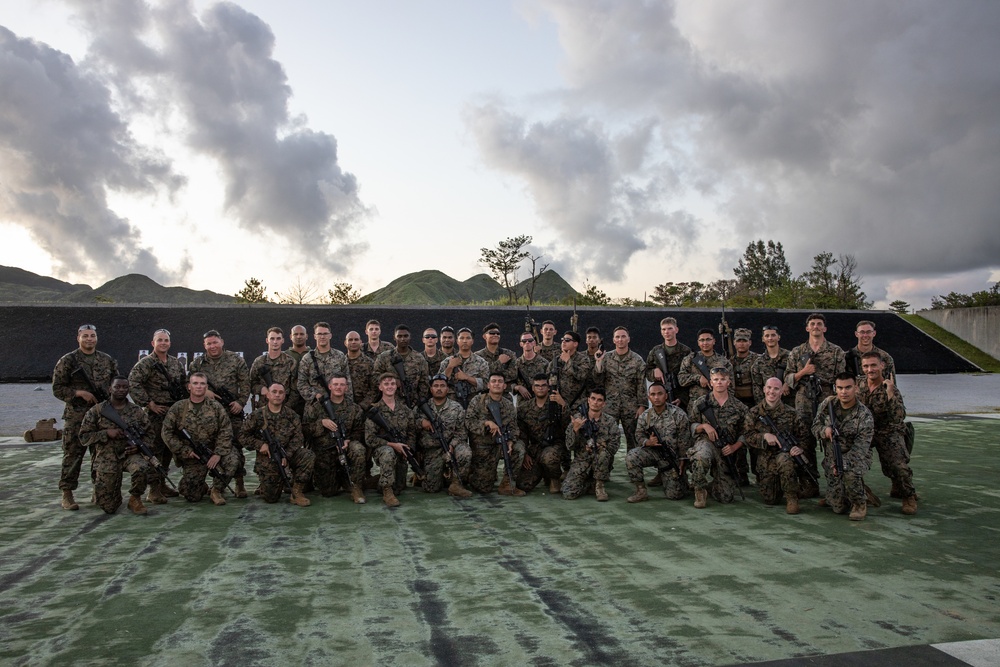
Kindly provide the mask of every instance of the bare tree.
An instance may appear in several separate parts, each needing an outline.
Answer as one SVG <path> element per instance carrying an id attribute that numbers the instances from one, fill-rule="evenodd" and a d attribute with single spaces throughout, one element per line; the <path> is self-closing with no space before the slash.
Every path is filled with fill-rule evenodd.
<path id="1" fill-rule="evenodd" d="M 516 275 L 522 261 L 529 257 L 529 253 L 523 247 L 532 242 L 532 236 L 521 235 L 516 237 L 510 237 L 503 241 L 499 242 L 496 248 L 481 248 L 481 256 L 479 263 L 485 265 L 490 271 L 495 280 L 502 285 L 508 294 L 508 304 L 515 304 L 517 299 L 516 290 Z"/>
<path id="2" fill-rule="evenodd" d="M 303 282 L 301 276 L 296 276 L 293 284 L 289 286 L 287 290 L 283 292 L 274 291 L 275 296 L 279 304 L 302 304 L 317 303 L 319 300 L 320 290 L 315 281 L 309 281 Z"/>
<path id="3" fill-rule="evenodd" d="M 528 299 L 528 306 L 533 305 L 534 301 L 534 294 L 537 281 L 547 269 L 550 264 L 546 263 L 536 270 L 537 263 L 543 255 L 533 256 L 529 254 L 527 258 L 531 263 L 530 275 L 526 281 L 526 295 Z"/>

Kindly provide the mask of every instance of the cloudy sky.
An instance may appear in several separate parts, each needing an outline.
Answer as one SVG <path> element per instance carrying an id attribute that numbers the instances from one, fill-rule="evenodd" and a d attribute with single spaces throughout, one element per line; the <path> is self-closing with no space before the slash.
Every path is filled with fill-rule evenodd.
<path id="1" fill-rule="evenodd" d="M 640 298 L 660 282 L 726 278 L 749 241 L 780 240 L 796 275 L 821 251 L 855 254 L 867 293 L 880 307 L 897 298 L 925 307 L 933 294 L 984 289 L 1000 276 L 1000 4 L 992 0 L 827 2 L 773 1 L 453 0 L 337 2 L 326 0 L 243 1 L 5 0 L 0 28 L 0 263 L 95 286 L 126 272 L 142 272 L 161 282 L 233 294 L 250 275 L 281 291 L 298 279 L 327 287 L 344 280 L 366 293 L 407 272 L 435 268 L 461 280 L 480 272 L 479 249 L 520 233 L 534 236 L 534 251 L 576 286 L 595 284 L 612 296 Z"/>

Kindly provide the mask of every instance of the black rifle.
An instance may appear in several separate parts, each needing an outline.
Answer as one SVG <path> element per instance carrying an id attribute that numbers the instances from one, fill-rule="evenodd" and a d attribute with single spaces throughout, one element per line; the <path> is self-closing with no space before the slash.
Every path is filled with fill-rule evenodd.
<path id="1" fill-rule="evenodd" d="M 682 468 L 684 459 L 679 459 L 673 449 L 660 434 L 656 426 L 650 425 L 647 430 L 647 436 L 654 435 L 661 446 L 649 448 L 656 452 L 670 467 L 679 477 L 683 475 Z"/>
<path id="2" fill-rule="evenodd" d="M 77 361 L 75 367 L 70 376 L 78 374 L 82 377 L 90 392 L 98 402 L 110 400 L 110 395 L 107 389 L 102 386 L 98 386 L 95 382 L 88 369 Z"/>
<path id="3" fill-rule="evenodd" d="M 814 374 L 805 377 L 806 387 L 811 397 L 812 405 L 812 414 L 814 418 L 818 410 L 818 406 L 823 397 L 822 394 L 822 385 L 820 379 Z M 812 351 L 808 351 L 803 360 L 803 368 L 810 363 L 813 356 Z"/>
<path id="4" fill-rule="evenodd" d="M 853 375 L 857 376 L 861 376 L 863 373 L 861 366 L 861 355 L 852 347 L 845 355 L 845 360 L 847 369 L 852 372 Z"/>
<path id="5" fill-rule="evenodd" d="M 494 438 L 494 442 L 499 446 L 502 454 L 505 468 L 510 484 L 512 492 L 516 487 L 515 472 L 513 468 L 507 443 L 511 440 L 508 429 L 504 426 L 499 402 L 493 400 L 487 396 L 485 398 L 488 409 L 494 421 L 500 429 L 498 433 Z"/>
<path id="6" fill-rule="evenodd" d="M 234 402 L 240 402 L 234 394 L 224 386 L 220 387 L 216 387 L 213 383 L 209 382 L 208 385 L 210 390 L 215 394 L 218 401 L 222 404 L 225 409 L 227 416 L 234 416 L 230 411 L 230 405 Z M 235 415 L 239 420 L 245 420 L 245 415 L 241 408 L 241 411 Z"/>
<path id="7" fill-rule="evenodd" d="M 333 441 L 329 447 L 333 449 L 336 455 L 337 461 L 347 478 L 349 485 L 353 487 L 354 483 L 350 476 L 350 468 L 346 458 L 347 448 L 347 436 L 342 422 L 343 420 L 336 417 L 335 410 L 331 400 L 327 397 L 322 403 L 324 409 L 329 419 L 337 425 L 337 429 L 330 432 L 332 441 Z"/>
<path id="8" fill-rule="evenodd" d="M 196 441 L 193 438 L 186 429 L 180 429 L 180 434 L 192 449 L 198 459 L 202 464 L 207 466 L 208 461 L 215 453 L 204 444 Z M 215 479 L 221 479 L 222 475 L 217 468 L 208 468 L 208 472 L 209 476 Z M 226 488 L 235 495 L 231 487 L 227 484 Z"/>
<path id="9" fill-rule="evenodd" d="M 780 429 L 770 416 L 766 414 L 760 414 L 759 419 L 779 441 L 780 447 L 780 451 L 790 455 L 790 451 L 794 446 L 798 446 L 800 443 L 794 435 Z M 803 453 L 797 456 L 791 457 L 798 468 L 807 475 L 812 482 L 818 486 L 818 481 L 811 471 L 809 465 L 809 461 Z"/>
<path id="10" fill-rule="evenodd" d="M 444 426 L 437 414 L 427 401 L 420 403 L 419 408 L 424 415 L 431 423 L 433 432 L 441 447 L 454 475 L 454 479 L 458 481 L 463 484 L 456 456 L 449 446 L 445 438 L 444 430 Z"/>
<path id="11" fill-rule="evenodd" d="M 726 319 L 725 306 L 725 299 L 723 294 L 721 320 L 718 329 L 723 341 L 724 356 L 730 358 L 734 358 L 736 354 L 733 335 L 733 331 Z"/>
<path id="12" fill-rule="evenodd" d="M 417 397 L 412 385 L 406 373 L 405 365 L 404 361 L 398 352 L 394 352 L 391 358 L 391 363 L 400 379 L 400 393 L 404 403 L 410 407 L 414 407 Z"/>
<path id="13" fill-rule="evenodd" d="M 289 457 L 286 450 L 270 431 L 267 427 L 260 429 L 260 436 L 266 441 L 269 451 L 269 458 L 277 469 L 284 485 L 291 491 L 293 484 L 291 474 L 286 466 L 291 464 L 289 462 Z M 285 466 L 281 463 L 285 460 Z"/>
<path id="14" fill-rule="evenodd" d="M 665 352 L 662 346 L 658 346 L 653 349 L 654 362 L 663 376 L 663 383 L 668 395 L 669 402 L 673 403 L 676 398 L 675 393 L 678 387 L 676 378 L 669 368 Z"/>
<path id="15" fill-rule="evenodd" d="M 831 399 L 828 403 L 828 407 L 831 432 L 831 442 L 836 470 L 836 477 L 845 473 L 839 429 L 838 429 L 833 405 L 836 399 Z"/>
<path id="16" fill-rule="evenodd" d="M 154 363 L 154 369 L 161 373 L 167 381 L 167 387 L 169 395 L 174 402 L 188 398 L 188 393 L 183 383 L 179 380 L 170 376 L 166 367 L 162 362 L 157 359 Z"/>
<path id="17" fill-rule="evenodd" d="M 167 474 L 167 470 L 155 455 L 142 438 L 142 434 L 127 424 L 112 404 L 108 400 L 102 407 L 100 414 L 121 429 L 129 446 L 136 448 L 141 455 L 175 491 L 176 487 Z"/>
<path id="18" fill-rule="evenodd" d="M 704 376 L 706 380 L 711 380 L 711 371 L 708 366 L 707 359 L 702 352 L 698 351 L 692 359 L 692 362 L 700 373 Z"/>
<path id="19" fill-rule="evenodd" d="M 577 411 L 579 415 L 583 417 L 585 421 L 581 429 L 584 435 L 586 442 L 586 448 L 592 451 L 596 446 L 597 425 L 589 418 L 588 406 L 584 403 L 581 403 Z"/>
<path id="20" fill-rule="evenodd" d="M 400 443 L 402 446 L 404 456 L 415 474 L 422 478 L 425 475 L 425 471 L 416 458 L 412 449 L 409 445 L 405 443 L 405 436 L 397 430 L 391 427 L 374 405 L 366 414 L 366 418 L 374 423 L 383 432 L 378 434 L 378 436 L 388 441 Z"/>
<path id="21" fill-rule="evenodd" d="M 526 305 L 525 326 L 525 332 L 529 332 L 532 333 L 536 341 L 540 341 L 540 336 L 539 332 L 540 324 L 536 321 L 533 318 L 530 311 L 530 305 Z"/>
<path id="22" fill-rule="evenodd" d="M 707 396 L 699 409 L 706 418 L 711 426 L 716 430 L 718 437 L 715 444 L 720 450 L 729 444 L 732 444 L 719 424 L 713 408 L 708 402 Z M 735 453 L 722 456 L 727 469 L 728 474 L 732 477 L 742 500 L 745 500 L 745 496 L 739 483 L 739 478 L 738 469 L 736 464 Z"/>
<path id="23" fill-rule="evenodd" d="M 546 446 L 553 446 L 557 440 L 558 430 L 562 423 L 562 406 L 550 398 L 553 392 L 558 393 L 560 388 L 559 377 L 562 362 L 560 357 L 556 356 L 554 360 L 555 366 L 555 373 L 550 376 L 549 396 L 547 406 L 547 419 L 545 439 Z"/>

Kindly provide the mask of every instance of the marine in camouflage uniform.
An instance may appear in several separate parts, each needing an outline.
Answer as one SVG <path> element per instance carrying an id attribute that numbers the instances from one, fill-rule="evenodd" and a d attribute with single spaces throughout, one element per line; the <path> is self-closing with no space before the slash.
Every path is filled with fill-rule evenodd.
<path id="1" fill-rule="evenodd" d="M 443 352 L 438 345 L 438 333 L 432 328 L 428 328 L 423 331 L 422 338 L 424 345 L 424 349 L 421 353 L 427 363 L 428 373 L 435 374 L 443 361 L 449 356 Z"/>
<path id="2" fill-rule="evenodd" d="M 111 400 L 99 402 L 85 413 L 80 428 L 80 438 L 85 445 L 96 449 L 93 466 L 95 474 L 95 496 L 98 506 L 108 514 L 115 513 L 123 501 L 121 491 L 123 471 L 128 471 L 131 477 L 129 507 L 136 514 L 146 514 L 147 510 L 140 500 L 149 483 L 159 485 L 160 479 L 159 475 L 140 453 L 138 449 L 129 446 L 124 432 L 112 421 L 100 413 L 107 404 L 116 410 L 124 423 L 142 437 L 147 446 L 151 446 L 152 440 L 148 420 L 142 409 L 128 401 L 128 380 L 120 377 L 111 384 Z"/>
<path id="3" fill-rule="evenodd" d="M 276 381 L 267 390 L 267 404 L 252 412 L 243 425 L 240 442 L 243 447 L 257 452 L 254 468 L 259 480 L 259 492 L 265 502 L 274 503 L 280 499 L 284 485 L 279 467 L 282 463 L 273 459 L 277 453 L 269 450 L 271 446 L 263 434 L 265 429 L 285 451 L 285 461 L 292 483 L 290 503 L 303 507 L 311 505 L 304 493 L 304 486 L 312 479 L 315 454 L 304 446 L 301 420 L 296 413 L 284 405 L 285 387 Z"/>
<path id="4" fill-rule="evenodd" d="M 498 464 L 502 457 L 502 453 L 496 439 L 504 431 L 507 437 L 506 443 L 515 479 L 515 485 L 511 487 L 508 471 L 504 470 L 501 484 L 497 492 L 503 495 L 524 496 L 525 492 L 516 486 L 516 474 L 524 464 L 525 446 L 521 440 L 514 405 L 504 394 L 506 385 L 501 374 L 494 374 L 489 377 L 488 393 L 476 395 L 470 402 L 465 418 L 472 454 L 471 471 L 467 486 L 478 493 L 492 493 L 495 487 Z M 490 409 L 490 403 L 498 403 L 501 416 L 501 424 L 496 424 Z"/>
<path id="5" fill-rule="evenodd" d="M 656 381 L 648 388 L 648 395 L 651 405 L 637 420 L 635 436 L 638 446 L 625 456 L 626 468 L 630 482 L 636 485 L 636 493 L 627 499 L 631 504 L 649 499 L 643 473 L 644 468 L 651 467 L 656 468 L 661 479 L 665 497 L 672 500 L 680 500 L 687 496 L 689 487 L 683 461 L 693 444 L 689 419 L 682 409 L 668 402 L 668 395 L 662 383 Z M 678 466 L 675 470 L 670 463 L 670 459 L 662 452 L 669 447 Z"/>
<path id="6" fill-rule="evenodd" d="M 403 446 L 415 451 L 416 421 L 414 413 L 396 395 L 398 379 L 394 373 L 385 373 L 379 377 L 378 387 L 383 397 L 372 408 L 370 412 L 378 412 L 392 430 L 396 432 L 397 439 L 390 440 L 391 434 L 382 431 L 369 417 L 365 424 L 365 442 L 371 457 L 380 470 L 378 488 L 382 490 L 384 503 L 391 508 L 400 505 L 397 496 L 405 487 L 406 482 L 407 460 L 402 452 Z"/>
<path id="7" fill-rule="evenodd" d="M 425 403 L 434 413 L 435 421 L 428 420 L 422 409 L 417 412 L 421 429 L 418 438 L 425 474 L 422 481 L 423 492 L 436 493 L 445 487 L 445 477 L 447 472 L 451 477 L 448 487 L 449 495 L 464 498 L 473 494 L 464 487 L 463 481 L 470 478 L 472 454 L 465 425 L 465 410 L 455 401 L 447 398 L 449 389 L 447 378 L 439 373 L 430 380 L 431 399 Z M 458 479 L 451 468 L 450 457 L 442 448 L 442 440 L 456 459 L 459 475 Z"/>
<path id="8" fill-rule="evenodd" d="M 731 362 L 724 356 L 716 353 L 715 348 L 715 333 L 710 329 L 701 329 L 698 333 L 698 341 L 699 351 L 688 354 L 682 361 L 678 375 L 678 380 L 681 386 L 687 388 L 689 393 L 688 406 L 692 405 L 695 400 L 710 393 L 710 373 L 712 369 L 720 367 L 726 369 L 731 377 L 733 371 Z"/>
<path id="9" fill-rule="evenodd" d="M 451 389 L 448 397 L 467 407 L 472 397 L 481 392 L 486 390 L 489 374 L 489 366 L 486 361 L 471 351 L 473 339 L 471 330 L 463 328 L 458 331 L 457 340 L 459 350 L 457 354 L 447 357 L 438 370 L 438 374 L 443 374 L 448 378 Z"/>
<path id="10" fill-rule="evenodd" d="M 573 453 L 573 460 L 562 484 L 561 491 L 565 499 L 575 499 L 588 492 L 593 487 L 597 501 L 609 500 L 604 484 L 609 481 L 615 455 L 620 446 L 620 436 L 617 423 L 611 416 L 604 413 L 605 399 L 602 388 L 595 388 L 590 391 L 586 401 L 587 416 L 575 411 L 565 432 L 566 448 Z"/>
<path id="11" fill-rule="evenodd" d="M 366 324 L 365 328 L 367 339 L 362 349 L 362 353 L 372 359 L 373 362 L 382 353 L 392 350 L 395 346 L 391 343 L 380 340 L 381 326 L 377 320 L 369 320 Z"/>
<path id="12" fill-rule="evenodd" d="M 594 371 L 595 384 L 605 388 L 607 399 L 604 412 L 622 426 L 625 436 L 627 452 L 636 447 L 636 425 L 638 416 L 647 408 L 647 401 L 645 380 L 646 364 L 642 357 L 629 349 L 630 338 L 627 329 L 618 326 L 613 333 L 614 349 L 609 352 L 598 353 Z"/>
<path id="13" fill-rule="evenodd" d="M 398 325 L 394 333 L 396 347 L 380 354 L 374 363 L 374 374 L 378 377 L 386 373 L 394 373 L 401 381 L 397 389 L 397 396 L 403 400 L 412 410 L 429 396 L 429 373 L 426 362 L 422 354 L 410 348 L 410 333 L 406 325 Z M 403 377 L 401 377 L 397 368 L 400 364 L 403 370 Z"/>
<path id="14" fill-rule="evenodd" d="M 222 493 L 240 465 L 240 459 L 235 449 L 230 416 L 220 403 L 207 397 L 207 380 L 204 374 L 196 372 L 189 377 L 188 386 L 190 398 L 179 401 L 170 408 L 164 420 L 162 436 L 168 447 L 182 467 L 182 477 L 178 485 L 178 491 L 188 502 L 199 502 L 208 491 L 205 481 L 209 473 L 208 462 L 199 460 L 194 451 L 182 434 L 182 429 L 186 431 L 196 443 L 203 444 L 219 458 L 214 469 L 218 471 L 218 477 L 212 477 L 211 499 L 215 505 L 225 505 Z"/>
<path id="15" fill-rule="evenodd" d="M 823 465 L 827 483 L 826 503 L 835 513 L 842 514 L 850 511 L 850 520 L 863 520 L 867 512 L 867 504 L 863 478 L 869 467 L 871 441 L 874 435 L 874 420 L 872 414 L 866 406 L 857 400 L 857 380 L 850 372 L 843 372 L 836 377 L 837 395 L 826 398 L 819 406 L 812 428 L 813 436 L 825 446 Z M 828 406 L 832 403 L 845 470 L 835 470 L 832 440 L 829 431 L 831 424 Z"/>
<path id="16" fill-rule="evenodd" d="M 86 447 L 81 441 L 79 434 L 80 425 L 87 410 L 98 402 L 98 397 L 93 395 L 84 376 L 85 371 L 99 390 L 108 391 L 112 380 L 118 373 L 117 363 L 111 356 L 97 350 L 97 329 L 92 325 L 83 325 L 78 329 L 77 340 L 79 345 L 78 349 L 61 357 L 53 370 L 52 392 L 55 397 L 65 403 L 63 415 L 63 456 L 59 484 L 62 495 L 61 507 L 65 510 L 79 510 L 72 493 L 77 487 Z M 92 448 L 91 461 L 94 454 Z"/>
<path id="17" fill-rule="evenodd" d="M 550 362 L 561 353 L 561 342 L 556 338 L 557 332 L 557 328 L 551 320 L 547 320 L 542 323 L 540 330 L 541 340 L 536 342 L 536 352 L 546 360 L 546 362 Z"/>
<path id="18" fill-rule="evenodd" d="M 562 351 L 559 355 L 553 358 L 547 369 L 550 378 L 550 382 L 564 400 L 569 410 L 574 410 L 586 400 L 585 392 L 592 380 L 593 365 L 586 353 L 578 351 L 580 339 L 579 334 L 571 331 L 564 333 L 560 342 Z"/>
<path id="19" fill-rule="evenodd" d="M 902 513 L 911 515 L 916 513 L 916 491 L 913 485 L 911 469 L 909 465 L 910 457 L 905 445 L 905 422 L 906 412 L 902 394 L 893 380 L 884 377 L 884 365 L 877 351 L 863 353 L 862 366 L 866 376 L 859 389 L 858 398 L 872 413 L 874 422 L 872 449 L 877 450 L 883 475 L 892 481 L 893 497 L 901 497 L 903 501 Z"/>
<path id="20" fill-rule="evenodd" d="M 516 477 L 517 485 L 521 490 L 530 491 L 544 479 L 549 479 L 549 492 L 553 494 L 561 492 L 562 461 L 565 450 L 565 431 L 569 421 L 564 412 L 559 411 L 560 419 L 550 426 L 549 394 L 550 389 L 547 377 L 543 372 L 533 376 L 531 388 L 532 394 L 531 398 L 518 400 L 516 408 L 518 428 L 526 449 L 525 460 Z"/>
<path id="21" fill-rule="evenodd" d="M 762 328 L 762 341 L 765 347 L 765 351 L 758 355 L 751 370 L 752 385 L 755 403 L 758 404 L 764 400 L 764 384 L 770 377 L 776 377 L 784 383 L 790 351 L 780 347 L 780 334 L 776 326 L 767 325 Z M 789 386 L 783 383 L 782 392 L 782 399 L 785 404 L 794 407 L 794 397 Z"/>
<path id="22" fill-rule="evenodd" d="M 789 355 L 784 383 L 795 393 L 795 408 L 797 416 L 805 430 L 806 436 L 800 444 L 810 464 L 810 469 L 814 476 L 818 476 L 816 447 L 818 443 L 813 436 L 812 426 L 816 408 L 823 399 L 833 394 L 833 381 L 836 375 L 845 371 L 845 358 L 843 349 L 825 339 L 826 326 L 825 317 L 817 312 L 807 316 L 806 330 L 809 334 L 809 340 L 793 349 Z M 810 481 L 800 474 L 800 483 L 802 487 L 802 497 L 808 498 L 818 496 L 818 491 Z M 813 375 L 818 382 L 818 387 L 809 379 Z"/>
<path id="23" fill-rule="evenodd" d="M 533 394 L 532 389 L 533 378 L 538 375 L 546 373 L 549 361 L 536 352 L 536 341 L 532 332 L 523 332 L 520 336 L 519 343 L 523 354 L 514 361 L 515 375 L 514 390 L 519 399 L 530 400 Z"/>
<path id="24" fill-rule="evenodd" d="M 896 373 L 894 361 L 891 355 L 884 350 L 874 345 L 872 340 L 876 337 L 875 322 L 868 320 L 862 320 L 857 323 L 855 333 L 858 343 L 845 354 L 847 370 L 857 375 L 859 384 L 863 384 L 865 374 L 862 368 L 862 355 L 868 352 L 876 352 L 883 363 L 883 379 L 891 379 L 894 383 L 896 379 Z"/>
<path id="25" fill-rule="evenodd" d="M 250 392 L 254 400 L 254 407 L 258 407 L 267 401 L 266 391 L 271 383 L 277 382 L 285 386 L 286 398 L 284 405 L 301 416 L 304 408 L 304 401 L 297 390 L 297 359 L 281 349 L 284 339 L 282 330 L 277 327 L 272 327 L 267 330 L 266 342 L 269 350 L 255 359 L 250 366 Z"/>
<path id="26" fill-rule="evenodd" d="M 349 331 L 345 338 L 345 346 L 353 391 L 347 395 L 365 412 L 377 399 L 377 391 L 374 372 L 374 360 L 362 352 L 361 348 L 362 344 L 360 334 L 355 331 Z"/>
<path id="27" fill-rule="evenodd" d="M 512 388 L 517 379 L 517 372 L 515 364 L 517 353 L 507 348 L 500 347 L 500 327 L 495 323 L 490 323 L 483 328 L 483 337 L 487 345 L 474 353 L 486 361 L 488 365 L 488 375 L 497 372 L 503 374 L 508 389 Z"/>
<path id="28" fill-rule="evenodd" d="M 789 452 L 782 452 L 778 435 L 762 422 L 761 418 L 767 416 L 782 434 L 801 442 L 804 434 L 794 410 L 781 401 L 783 381 L 773 376 L 765 381 L 765 400 L 748 410 L 744 423 L 744 437 L 748 446 L 758 451 L 756 462 L 757 487 L 763 501 L 767 505 L 779 504 L 783 495 L 786 501 L 786 513 L 799 514 L 799 485 L 798 474 L 793 457 L 802 453 L 801 447 L 793 446 Z"/>
<path id="29" fill-rule="evenodd" d="M 128 378 L 132 400 L 143 408 L 149 421 L 149 433 L 151 437 L 151 450 L 165 468 L 169 468 L 172 456 L 161 436 L 162 424 L 167 411 L 176 401 L 187 398 L 186 383 L 186 372 L 183 364 L 175 357 L 169 355 L 170 343 L 170 332 L 164 329 L 160 329 L 154 332 L 152 342 L 153 352 L 139 360 L 130 372 Z M 177 497 L 177 492 L 170 488 L 161 480 L 157 485 L 159 494 L 165 497 Z M 151 483 L 149 501 L 153 502 L 153 488 Z"/>
<path id="30" fill-rule="evenodd" d="M 646 358 L 646 379 L 650 382 L 659 381 L 667 386 L 667 378 L 661 377 L 656 361 L 656 348 L 662 349 L 665 355 L 668 370 L 673 376 L 673 381 L 676 387 L 674 391 L 675 405 L 685 410 L 689 400 L 689 388 L 680 385 L 678 378 L 682 362 L 692 351 L 688 346 L 678 341 L 676 337 L 679 330 L 675 319 L 671 317 L 661 319 L 660 330 L 664 342 L 651 349 Z"/>
<path id="31" fill-rule="evenodd" d="M 730 464 L 723 457 L 732 457 L 745 443 L 743 431 L 747 407 L 729 394 L 730 378 L 727 370 L 717 367 L 712 370 L 712 393 L 693 400 L 688 411 L 694 443 L 687 453 L 690 460 L 691 483 L 695 491 L 695 508 L 705 508 L 708 492 L 719 502 L 732 503 L 737 487 Z M 714 412 L 717 431 L 710 422 L 708 411 Z"/>
<path id="32" fill-rule="evenodd" d="M 308 338 L 308 334 L 304 326 L 300 325 L 294 325 L 291 330 L 290 335 L 293 345 L 284 351 L 291 356 L 295 362 L 295 367 L 293 371 L 292 376 L 295 380 L 290 388 L 289 400 L 289 405 L 295 409 L 300 413 L 304 410 L 305 400 L 298 391 L 297 379 L 298 377 L 298 369 L 302 356 L 311 350 L 306 344 Z"/>
<path id="33" fill-rule="evenodd" d="M 299 364 L 297 383 L 299 393 L 305 401 L 307 406 L 326 395 L 328 379 L 334 375 L 342 375 L 347 378 L 349 390 L 353 392 L 349 363 L 346 355 L 330 346 L 332 333 L 327 322 L 319 322 L 314 325 L 314 335 L 317 347 L 303 356 Z"/>
<path id="34" fill-rule="evenodd" d="M 361 504 L 365 502 L 362 484 L 368 469 L 367 452 L 364 443 L 365 418 L 363 410 L 347 397 L 347 381 L 341 374 L 330 378 L 328 386 L 330 394 L 329 403 L 334 414 L 331 420 L 325 407 L 326 401 L 315 401 L 307 406 L 303 420 L 303 429 L 307 445 L 315 454 L 313 485 L 325 497 L 335 496 L 343 488 L 350 489 L 354 503 Z M 350 476 L 350 482 L 341 467 L 336 450 L 337 443 L 332 433 L 338 428 L 342 429 L 347 450 L 344 454 L 348 465 Z"/>
<path id="35" fill-rule="evenodd" d="M 756 361 L 758 355 L 750 350 L 752 332 L 745 328 L 737 328 L 733 333 L 733 353 L 729 358 L 732 365 L 733 379 L 732 390 L 735 397 L 746 406 L 750 408 L 756 405 L 752 384 L 752 368 Z M 742 447 L 735 455 L 741 486 L 749 486 L 748 473 L 756 470 L 757 449 Z"/>

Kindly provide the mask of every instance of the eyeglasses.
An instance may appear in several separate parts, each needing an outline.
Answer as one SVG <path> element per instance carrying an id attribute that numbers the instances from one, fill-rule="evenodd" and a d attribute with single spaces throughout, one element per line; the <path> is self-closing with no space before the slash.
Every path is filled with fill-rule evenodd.
<path id="1" fill-rule="evenodd" d="M 172 336 L 171 335 L 170 331 L 166 329 L 158 329 L 154 332 L 154 336 L 158 335 L 159 334 L 164 334 L 168 337 Z"/>
<path id="2" fill-rule="evenodd" d="M 527 338 L 519 340 L 521 341 L 519 342 L 523 344 L 525 343 L 534 342 L 534 338 Z"/>
<path id="3" fill-rule="evenodd" d="M 576 342 L 575 339 L 571 338 L 572 337 L 566 337 L 568 338 L 563 338 L 562 337 L 561 342 Z"/>
<path id="4" fill-rule="evenodd" d="M 714 344 L 714 338 L 699 338 L 697 342 L 700 343 L 704 343 L 713 342 Z"/>
<path id="5" fill-rule="evenodd" d="M 91 324 L 83 324 L 85 325 L 82 325 L 78 328 L 78 332 L 81 332 L 85 330 L 92 330 L 96 332 L 96 326 L 95 326 Z"/>
<path id="6" fill-rule="evenodd" d="M 495 335 L 499 336 L 500 334 L 500 332 L 496 330 L 491 330 L 487 332 L 487 335 Z"/>
<path id="7" fill-rule="evenodd" d="M 425 339 L 437 339 L 439 335 L 433 334 L 424 334 L 423 337 Z"/>

